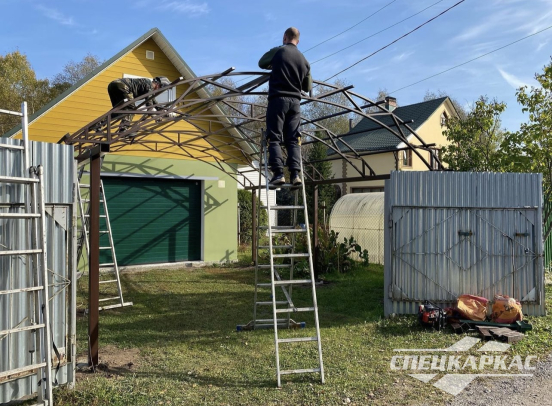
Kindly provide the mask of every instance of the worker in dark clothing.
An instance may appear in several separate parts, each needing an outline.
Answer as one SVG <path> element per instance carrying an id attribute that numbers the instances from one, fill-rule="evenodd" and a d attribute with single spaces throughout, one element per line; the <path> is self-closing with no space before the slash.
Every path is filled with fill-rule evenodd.
<path id="1" fill-rule="evenodd" d="M 127 101 L 133 100 L 135 98 L 168 85 L 171 83 L 166 77 L 156 77 L 152 80 L 145 78 L 123 78 L 112 81 L 108 86 L 108 93 L 113 107 L 117 107 Z M 115 113 L 111 116 L 114 118 L 124 116 L 119 127 L 119 133 L 127 130 L 131 123 L 133 114 Z M 145 102 L 147 107 L 158 104 L 154 97 Z M 136 108 L 135 104 L 131 103 L 123 109 L 128 110 L 135 110 Z"/>
<path id="2" fill-rule="evenodd" d="M 285 184 L 285 178 L 283 170 L 284 164 L 282 155 L 281 144 L 285 145 L 287 152 L 287 160 L 286 164 L 290 172 L 291 178 L 290 183 L 297 185 L 301 184 L 300 171 L 300 159 L 299 128 L 301 120 L 300 109 L 301 91 L 308 92 L 312 89 L 312 80 L 310 72 L 310 65 L 301 52 L 297 49 L 300 33 L 296 28 L 292 27 L 286 30 L 283 37 L 283 45 L 272 49 L 263 55 L 259 61 L 259 67 L 263 69 L 271 69 L 269 84 L 268 103 L 266 115 L 267 137 L 269 144 L 269 166 L 273 174 L 269 183 L 274 186 Z"/>

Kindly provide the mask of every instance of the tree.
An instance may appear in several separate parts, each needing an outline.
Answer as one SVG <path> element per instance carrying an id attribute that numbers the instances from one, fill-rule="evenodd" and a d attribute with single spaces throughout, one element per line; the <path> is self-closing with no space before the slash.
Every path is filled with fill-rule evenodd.
<path id="1" fill-rule="evenodd" d="M 544 181 L 544 194 L 550 197 L 552 193 L 552 75 L 552 57 L 551 62 L 543 68 L 543 73 L 535 73 L 535 78 L 539 83 L 541 87 L 534 87 L 530 89 L 526 86 L 519 88 L 516 93 L 518 102 L 523 106 L 522 111 L 529 114 L 529 122 L 521 124 L 519 132 L 510 134 L 503 143 L 503 149 L 509 152 L 505 158 L 506 164 L 511 171 L 524 172 L 543 173 Z"/>
<path id="2" fill-rule="evenodd" d="M 451 96 L 445 92 L 439 89 L 437 92 L 432 92 L 434 91 L 427 90 L 423 100 L 428 101 L 443 97 L 449 97 L 460 119 L 462 120 L 466 119 L 468 113 L 462 104 L 455 98 Z"/>
<path id="3" fill-rule="evenodd" d="M 87 76 L 103 63 L 97 56 L 88 53 L 80 62 L 70 61 L 64 66 L 62 71 L 54 76 L 52 82 L 52 89 L 54 93 L 60 94 Z"/>
<path id="4" fill-rule="evenodd" d="M 49 101 L 50 97 L 50 88 L 48 80 L 38 80 L 26 56 L 18 51 L 16 51 L 0 57 L 0 109 L 16 111 L 20 111 L 22 102 L 27 101 L 28 114 L 33 114 Z M 20 123 L 20 118 L 15 116 L 10 116 L 2 114 L 0 117 L 0 134 L 3 134 L 16 125 Z"/>
<path id="5" fill-rule="evenodd" d="M 500 128 L 500 115 L 506 108 L 506 104 L 494 100 L 490 101 L 487 97 L 482 96 L 476 101 L 473 109 L 467 115 L 465 119 L 454 117 L 447 119 L 447 128 L 444 132 L 445 136 L 451 143 L 447 146 L 443 147 L 442 160 L 447 164 L 449 169 L 460 171 L 490 171 L 501 172 L 505 170 L 503 163 L 503 150 L 500 148 L 507 134 Z"/>

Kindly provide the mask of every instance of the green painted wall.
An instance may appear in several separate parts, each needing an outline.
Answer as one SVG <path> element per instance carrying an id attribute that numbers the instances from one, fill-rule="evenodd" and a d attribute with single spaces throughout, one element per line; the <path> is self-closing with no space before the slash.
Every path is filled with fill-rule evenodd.
<path id="1" fill-rule="evenodd" d="M 203 250 L 203 260 L 209 262 L 221 262 L 237 260 L 237 182 L 229 176 L 215 167 L 199 161 L 167 159 L 112 155 L 108 154 L 103 160 L 102 172 L 134 173 L 144 175 L 171 176 L 188 176 L 217 178 L 217 180 L 205 180 L 203 205 L 204 217 Z"/>

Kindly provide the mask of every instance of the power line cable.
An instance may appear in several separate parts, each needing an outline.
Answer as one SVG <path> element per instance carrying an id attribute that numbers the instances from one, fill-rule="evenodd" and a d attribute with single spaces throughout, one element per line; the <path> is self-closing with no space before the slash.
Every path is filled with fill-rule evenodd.
<path id="1" fill-rule="evenodd" d="M 350 69 L 360 63 L 376 54 L 409 35 L 449 11 L 465 1 L 466 0 L 461 0 L 445 10 L 434 17 L 428 20 L 422 24 L 386 45 L 369 55 L 361 59 L 348 67 L 344 69 L 324 80 L 326 82 L 333 78 Z"/>
<path id="2" fill-rule="evenodd" d="M 498 51 L 503 49 L 514 44 L 552 28 L 552 25 L 539 31 L 517 40 L 510 43 L 501 47 L 474 58 L 443 71 L 430 76 L 425 78 L 406 86 L 402 87 L 391 92 L 388 94 L 392 94 L 427 80 L 442 74 L 459 67 L 481 58 Z"/>
<path id="3" fill-rule="evenodd" d="M 312 65 L 339 53 L 354 46 L 387 30 L 411 18 L 412 18 L 426 10 L 440 3 L 445 0 L 440 0 L 436 2 L 414 14 L 396 23 L 381 30 L 350 45 L 313 62 L 310 64 Z"/>
<path id="4" fill-rule="evenodd" d="M 397 0 L 393 0 L 378 10 L 362 20 L 356 24 L 341 32 L 319 43 L 304 51 L 303 53 L 305 53 L 341 35 L 349 31 L 363 22 L 367 20 L 384 9 L 389 6 Z"/>

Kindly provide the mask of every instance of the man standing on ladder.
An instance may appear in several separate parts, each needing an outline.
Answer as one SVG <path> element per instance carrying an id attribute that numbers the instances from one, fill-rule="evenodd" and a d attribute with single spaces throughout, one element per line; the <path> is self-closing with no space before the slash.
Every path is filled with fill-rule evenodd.
<path id="1" fill-rule="evenodd" d="M 309 93 L 312 88 L 312 80 L 310 72 L 310 65 L 304 56 L 297 48 L 299 41 L 300 34 L 297 28 L 290 27 L 284 33 L 282 46 L 273 48 L 263 55 L 259 61 L 259 68 L 272 70 L 269 82 L 268 103 L 266 116 L 267 136 L 269 144 L 269 165 L 273 175 L 269 183 L 273 186 L 286 184 L 283 170 L 284 164 L 282 155 L 281 144 L 285 145 L 287 152 L 287 164 L 291 178 L 290 183 L 294 185 L 301 185 L 300 168 L 300 159 L 299 128 L 301 120 L 300 109 L 301 91 Z"/>

